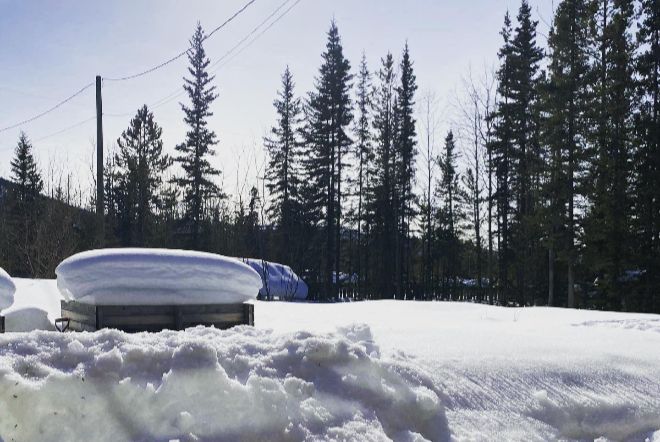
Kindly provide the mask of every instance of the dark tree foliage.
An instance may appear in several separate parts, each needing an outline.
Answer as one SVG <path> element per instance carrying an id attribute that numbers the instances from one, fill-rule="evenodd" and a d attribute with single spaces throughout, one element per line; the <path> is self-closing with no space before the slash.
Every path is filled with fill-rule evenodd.
<path id="1" fill-rule="evenodd" d="M 589 127 L 588 113 L 591 105 L 589 56 L 591 41 L 589 32 L 592 13 L 591 2 L 584 0 L 564 0 L 558 5 L 549 37 L 549 77 L 543 91 L 543 138 L 546 148 L 547 167 L 544 172 L 543 196 L 546 200 L 541 221 L 546 232 L 544 236 L 548 254 L 548 277 L 549 283 L 548 304 L 553 305 L 555 297 L 556 260 L 565 263 L 567 270 L 566 283 L 567 305 L 571 307 L 575 305 L 574 287 L 575 279 L 577 221 L 576 202 L 587 195 L 584 182 L 588 149 Z"/>
<path id="2" fill-rule="evenodd" d="M 398 229 L 396 238 L 398 243 L 395 259 L 396 292 L 398 296 L 405 297 L 410 291 L 412 264 L 412 253 L 410 236 L 412 220 L 415 215 L 414 208 L 415 195 L 413 190 L 415 171 L 415 164 L 417 152 L 415 109 L 415 93 L 417 89 L 416 79 L 410 55 L 407 42 L 404 48 L 399 70 L 400 74 L 400 85 L 396 88 L 395 119 L 397 125 L 395 143 L 395 185 L 394 200 Z"/>
<path id="3" fill-rule="evenodd" d="M 350 94 L 352 76 L 349 62 L 344 56 L 338 29 L 334 20 L 330 28 L 325 51 L 322 55 L 322 62 L 316 82 L 314 91 L 310 93 L 305 106 L 306 120 L 306 157 L 305 166 L 307 170 L 306 210 L 317 214 L 320 218 L 325 237 L 321 258 L 323 271 L 321 277 L 324 284 L 323 297 L 328 298 L 338 296 L 338 275 L 340 271 L 341 257 L 342 203 L 342 183 L 346 180 L 342 170 L 345 165 L 345 155 L 352 143 L 348 130 L 353 118 Z"/>
<path id="4" fill-rule="evenodd" d="M 145 105 L 139 109 L 128 127 L 117 141 L 119 151 L 115 154 L 108 178 L 108 188 L 114 197 L 115 203 L 112 209 L 118 220 L 117 232 L 123 246 L 144 246 L 150 244 L 153 235 L 156 218 L 164 207 L 164 201 L 162 193 L 163 177 L 172 160 L 163 153 L 162 130 L 154 120 L 153 112 L 152 114 Z"/>
<path id="5" fill-rule="evenodd" d="M 268 167 L 266 173 L 267 185 L 271 198 L 271 203 L 268 210 L 271 218 L 277 226 L 280 234 L 280 238 L 275 245 L 279 259 L 285 262 L 293 262 L 300 263 L 300 253 L 291 246 L 291 241 L 299 229 L 300 213 L 300 151 L 302 143 L 300 137 L 302 114 L 300 99 L 295 97 L 293 78 L 288 66 L 282 76 L 282 85 L 277 98 L 273 104 L 277 113 L 277 124 L 271 128 L 270 135 L 263 140 L 269 156 Z"/>
<path id="6" fill-rule="evenodd" d="M 220 189 L 212 179 L 221 172 L 210 164 L 209 158 L 215 154 L 213 147 L 218 143 L 216 133 L 208 127 L 208 120 L 213 114 L 209 107 L 217 97 L 216 87 L 211 84 L 215 76 L 210 76 L 207 70 L 210 62 L 203 47 L 205 35 L 199 22 L 190 43 L 190 49 L 188 53 L 189 66 L 188 71 L 190 78 L 184 78 L 184 88 L 188 95 L 191 105 L 180 104 L 185 115 L 184 120 L 188 128 L 185 141 L 175 147 L 178 154 L 175 158 L 183 170 L 183 175 L 175 180 L 176 184 L 183 189 L 183 201 L 185 208 L 185 219 L 190 229 L 190 242 L 193 248 L 199 247 L 200 228 L 204 217 L 205 205 L 211 197 L 220 195 Z"/>
<path id="7" fill-rule="evenodd" d="M 15 150 L 15 157 L 10 161 L 11 171 L 11 178 L 16 184 L 15 197 L 18 204 L 24 206 L 35 202 L 36 199 L 43 190 L 43 181 L 37 165 L 33 155 L 33 148 L 26 134 L 21 132 L 18 143 Z"/>
<path id="8" fill-rule="evenodd" d="M 592 203 L 585 222 L 585 259 L 592 272 L 596 274 L 599 288 L 607 296 L 600 299 L 601 305 L 609 308 L 626 309 L 626 291 L 622 285 L 624 272 L 631 263 L 631 236 L 630 227 L 632 202 L 631 198 L 632 118 L 633 94 L 634 89 L 632 62 L 634 49 L 630 33 L 631 20 L 633 15 L 633 2 L 603 0 L 599 1 L 595 37 L 600 56 L 595 62 L 594 70 L 596 103 L 592 106 L 595 123 L 592 134 L 594 151 L 591 157 L 590 184 L 594 187 L 590 190 Z"/>

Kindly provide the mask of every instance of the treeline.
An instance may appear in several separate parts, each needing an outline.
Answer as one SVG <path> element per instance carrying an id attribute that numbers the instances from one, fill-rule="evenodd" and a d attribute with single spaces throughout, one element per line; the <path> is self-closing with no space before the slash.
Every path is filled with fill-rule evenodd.
<path id="1" fill-rule="evenodd" d="M 309 282 L 313 299 L 328 300 L 340 298 L 459 299 L 508 305 L 546 305 L 660 312 L 660 122 L 658 118 L 660 1 L 564 0 L 558 3 L 545 48 L 537 40 L 537 25 L 527 1 L 522 2 L 514 20 L 505 14 L 498 69 L 467 81 L 450 131 L 437 135 L 436 110 L 430 94 L 420 97 L 410 48 L 404 44 L 399 57 L 387 52 L 373 70 L 364 55 L 355 67 L 345 56 L 337 24 L 332 22 L 312 92 L 298 94 L 291 69 L 285 69 L 274 103 L 277 119 L 263 143 L 268 155 L 264 192 L 253 186 L 247 201 L 231 199 L 217 186 L 219 172 L 209 160 L 218 141 L 209 124 L 216 94 L 203 46 L 204 34 L 199 25 L 192 39 L 185 87 L 190 103 L 181 106 L 188 132 L 171 157 L 163 152 L 162 131 L 148 107 L 141 108 L 117 141 L 117 152 L 107 160 L 105 178 L 106 193 L 104 238 L 93 222 L 85 223 L 75 247 L 104 246 L 183 247 L 240 256 L 260 257 L 290 265 Z M 31 217 L 18 203 L 0 207 L 4 229 L 22 229 L 21 217 Z M 16 190 L 30 187 L 20 174 L 21 151 L 29 142 L 22 136 L 12 168 Z M 35 273 L 21 259 L 15 265 L 25 273 Z"/>

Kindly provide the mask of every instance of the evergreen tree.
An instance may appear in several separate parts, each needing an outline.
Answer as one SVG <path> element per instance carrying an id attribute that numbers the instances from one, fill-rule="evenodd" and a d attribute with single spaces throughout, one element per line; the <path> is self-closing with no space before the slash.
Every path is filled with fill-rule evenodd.
<path id="1" fill-rule="evenodd" d="M 549 79 L 543 99 L 544 121 L 544 141 L 548 148 L 549 164 L 544 193 L 549 202 L 544 212 L 548 252 L 549 278 L 548 304 L 552 305 L 554 297 L 555 262 L 556 257 L 567 263 L 567 303 L 569 308 L 574 307 L 575 266 L 577 255 L 575 243 L 577 223 L 575 205 L 577 199 L 587 195 L 581 182 L 584 178 L 589 124 L 587 119 L 590 103 L 590 72 L 589 59 L 590 41 L 589 28 L 592 13 L 589 0 L 564 0 L 558 6 L 548 41 L 550 50 Z"/>
<path id="2" fill-rule="evenodd" d="M 272 127 L 270 135 L 264 141 L 269 156 L 268 169 L 266 173 L 267 185 L 272 201 L 268 211 L 271 217 L 278 226 L 281 236 L 276 248 L 279 252 L 278 259 L 293 266 L 291 241 L 298 229 L 297 223 L 299 219 L 300 180 L 299 171 L 300 155 L 299 151 L 301 144 L 299 137 L 301 118 L 301 106 L 300 99 L 294 97 L 294 81 L 288 65 L 282 77 L 282 89 L 278 93 L 278 97 L 273 103 L 278 116 L 277 125 Z"/>
<path id="3" fill-rule="evenodd" d="M 609 308 L 626 309 L 625 291 L 621 288 L 621 279 L 626 266 L 630 263 L 630 243 L 631 184 L 630 180 L 632 151 L 631 136 L 633 88 L 632 66 L 633 48 L 630 32 L 631 20 L 634 11 L 632 1 L 618 0 L 600 0 L 598 8 L 596 34 L 596 41 L 600 50 L 600 56 L 594 67 L 597 78 L 595 83 L 596 103 L 593 107 L 592 117 L 596 122 L 593 134 L 594 151 L 590 174 L 592 202 L 585 224 L 586 257 L 590 268 L 598 277 L 599 289 L 605 294 L 604 305 Z"/>
<path id="4" fill-rule="evenodd" d="M 414 195 L 413 189 L 417 148 L 414 112 L 415 101 L 414 96 L 417 89 L 416 80 L 407 42 L 404 49 L 400 66 L 400 83 L 396 90 L 395 118 L 397 125 L 397 131 L 395 145 L 395 207 L 398 229 L 396 239 L 399 244 L 395 251 L 396 292 L 398 296 L 404 296 L 409 290 L 412 265 L 412 253 L 410 239 L 410 230 L 412 219 L 415 214 L 413 209 Z"/>
<path id="5" fill-rule="evenodd" d="M 195 248 L 200 247 L 198 243 L 201 223 L 203 219 L 205 204 L 209 198 L 220 195 L 220 188 L 212 181 L 213 177 L 219 175 L 220 171 L 212 166 L 209 161 L 209 157 L 215 154 L 213 147 L 218 142 L 215 132 L 208 127 L 208 118 L 214 116 L 209 107 L 217 97 L 216 88 L 210 84 L 215 79 L 207 71 L 210 61 L 206 55 L 203 45 L 205 34 L 199 22 L 190 43 L 188 54 L 190 78 L 184 78 L 184 88 L 188 95 L 191 102 L 190 106 L 180 104 L 185 116 L 184 121 L 189 126 L 185 142 L 176 146 L 176 150 L 180 153 L 175 159 L 180 165 L 184 172 L 183 176 L 176 179 L 176 183 L 183 188 L 183 200 L 185 207 L 185 217 L 191 228 L 191 245 Z"/>
<path id="6" fill-rule="evenodd" d="M 635 181 L 635 211 L 637 215 L 637 246 L 642 255 L 638 262 L 641 268 L 646 270 L 643 297 L 636 306 L 639 310 L 660 312 L 660 95 L 660 0 L 642 0 L 641 5 L 641 20 L 638 26 L 637 45 L 642 49 L 636 60 L 637 75 L 639 79 L 638 86 L 639 107 L 636 123 L 638 150 L 635 160 L 637 175 Z"/>
<path id="7" fill-rule="evenodd" d="M 330 27 L 325 51 L 322 55 L 322 62 L 316 82 L 315 91 L 309 94 L 305 109 L 307 123 L 306 127 L 307 159 L 306 163 L 308 187 L 306 207 L 322 215 L 325 237 L 322 257 L 323 265 L 324 296 L 328 298 L 337 295 L 339 279 L 333 276 L 339 274 L 341 257 L 340 249 L 342 213 L 342 183 L 345 178 L 342 174 L 344 155 L 352 142 L 348 132 L 348 128 L 353 118 L 350 95 L 351 80 L 350 63 L 344 56 L 338 29 L 334 20 Z"/>
<path id="8" fill-rule="evenodd" d="M 513 249 L 516 267 L 516 291 L 519 305 L 524 305 L 530 301 L 529 291 L 534 288 L 528 274 L 540 274 L 540 268 L 535 266 L 538 257 L 540 232 L 537 215 L 539 186 L 540 182 L 539 174 L 541 162 L 539 134 L 539 111 L 538 107 L 539 79 L 538 69 L 543 53 L 536 43 L 536 30 L 537 22 L 531 19 L 531 9 L 527 1 L 523 0 L 517 16 L 518 25 L 513 38 L 511 55 L 512 71 L 511 93 L 513 112 L 513 129 L 512 133 L 514 166 L 512 189 L 515 195 L 515 225 Z"/>
<path id="9" fill-rule="evenodd" d="M 461 257 L 460 242 L 460 237 L 463 231 L 466 217 L 463 206 L 465 199 L 465 194 L 461 186 L 461 176 L 457 168 L 458 154 L 453 133 L 450 129 L 445 139 L 444 152 L 437 160 L 440 169 L 442 173 L 442 177 L 437 186 L 436 195 L 441 208 L 437 211 L 438 247 L 443 250 L 441 257 L 442 265 L 444 272 L 443 283 L 444 293 L 450 292 L 450 300 L 455 296 L 458 284 L 458 270 Z"/>
<path id="10" fill-rule="evenodd" d="M 373 274 L 374 278 L 378 283 L 374 288 L 379 295 L 385 298 L 390 298 L 394 295 L 395 269 L 394 251 L 396 242 L 397 229 L 393 195 L 395 191 L 396 179 L 396 169 L 394 145 L 396 138 L 395 102 L 396 96 L 396 78 L 392 54 L 388 53 L 385 58 L 381 60 L 381 66 L 377 75 L 378 83 L 374 94 L 373 109 L 373 119 L 375 154 L 374 171 L 374 185 L 373 192 L 369 193 L 368 210 L 372 217 L 371 226 L 371 234 L 374 245 L 373 254 L 377 257 Z"/>
<path id="11" fill-rule="evenodd" d="M 497 225 L 498 261 L 498 298 L 501 303 L 507 305 L 510 283 L 511 253 L 511 217 L 512 209 L 511 178 L 512 173 L 514 100 L 512 88 L 513 77 L 512 46 L 511 38 L 512 26 L 508 11 L 504 19 L 504 25 L 501 32 L 503 39 L 503 45 L 499 51 L 500 67 L 497 73 L 498 84 L 497 89 L 498 101 L 491 117 L 492 137 L 489 149 L 491 153 L 496 179 L 495 191 L 492 196 L 496 201 Z"/>
<path id="12" fill-rule="evenodd" d="M 12 179 L 16 184 L 15 199 L 19 205 L 24 206 L 33 203 L 42 191 L 44 186 L 42 178 L 32 152 L 33 147 L 25 133 L 21 132 L 18 143 L 15 150 L 15 157 L 10 161 Z"/>
<path id="13" fill-rule="evenodd" d="M 171 163 L 170 157 L 163 154 L 162 130 L 154 120 L 153 113 L 144 105 L 137 112 L 130 124 L 117 141 L 119 150 L 115 155 L 115 183 L 119 206 L 117 211 L 120 224 L 119 229 L 123 245 L 128 246 L 132 245 L 143 246 L 148 244 L 157 213 L 163 207 L 162 192 L 163 175 Z"/>
<path id="14" fill-rule="evenodd" d="M 370 198 L 365 195 L 373 190 L 374 172 L 373 168 L 374 156 L 371 129 L 372 117 L 371 113 L 372 99 L 372 93 L 371 74 L 368 69 L 365 55 L 363 53 L 356 90 L 356 105 L 357 115 L 355 121 L 355 146 L 354 154 L 356 161 L 357 177 L 354 184 L 354 192 L 357 196 L 357 206 L 355 216 L 357 227 L 357 257 L 358 291 L 363 293 L 365 282 L 368 278 L 367 272 L 369 264 L 366 260 L 366 242 L 364 237 L 369 231 L 369 215 L 367 217 L 366 202 Z"/>

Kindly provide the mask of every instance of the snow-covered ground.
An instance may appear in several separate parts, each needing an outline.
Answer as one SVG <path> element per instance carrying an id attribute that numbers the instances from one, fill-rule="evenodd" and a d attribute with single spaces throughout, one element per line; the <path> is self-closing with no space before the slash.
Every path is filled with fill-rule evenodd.
<path id="1" fill-rule="evenodd" d="M 660 441 L 660 316 L 542 308 L 502 308 L 471 304 L 379 301 L 341 304 L 255 303 L 255 328 L 240 327 L 225 331 L 198 327 L 184 332 L 127 335 L 116 331 L 62 334 L 52 332 L 8 333 L 0 338 L 0 435 L 5 441 L 16 440 L 273 440 L 554 440 L 558 439 Z M 46 323 L 58 315 L 58 294 L 52 281 L 16 280 L 16 304 L 7 312 L 10 331 L 37 317 L 35 307 Z"/>

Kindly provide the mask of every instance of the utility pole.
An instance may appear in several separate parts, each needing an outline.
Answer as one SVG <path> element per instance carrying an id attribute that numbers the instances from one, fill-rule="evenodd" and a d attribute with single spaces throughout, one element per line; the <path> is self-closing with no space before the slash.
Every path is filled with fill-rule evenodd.
<path id="1" fill-rule="evenodd" d="M 103 170 L 104 166 L 103 159 L 103 139 L 102 116 L 102 96 L 101 92 L 102 78 L 97 75 L 96 78 L 96 102 L 97 124 L 97 188 L 96 210 L 99 232 L 99 244 L 102 245 L 105 237 L 104 232 L 104 192 L 103 188 L 104 184 Z"/>

